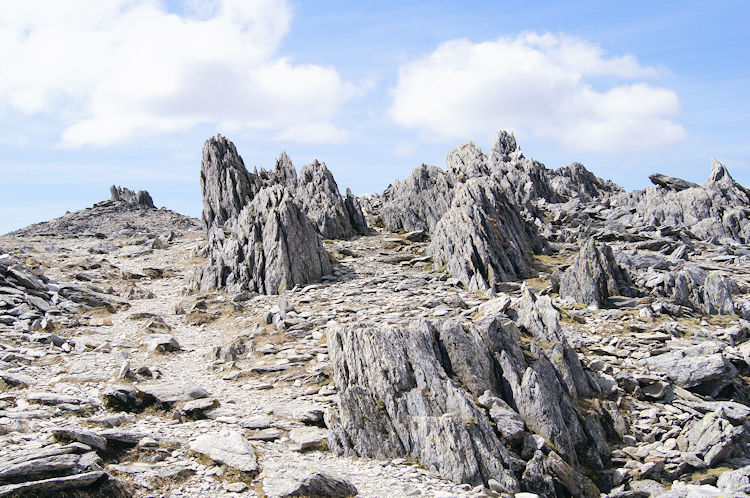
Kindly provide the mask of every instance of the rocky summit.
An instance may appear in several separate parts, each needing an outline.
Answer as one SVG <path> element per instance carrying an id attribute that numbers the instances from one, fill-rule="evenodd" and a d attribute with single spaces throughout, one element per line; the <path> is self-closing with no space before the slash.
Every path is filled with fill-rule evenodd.
<path id="1" fill-rule="evenodd" d="M 576 163 L 553 170 L 524 155 L 512 132 L 500 132 L 488 153 L 469 141 L 447 153 L 445 166 L 423 165 L 379 194 L 345 195 L 324 163 L 315 161 L 298 171 L 284 152 L 270 170 L 248 170 L 233 143 L 221 135 L 205 141 L 200 169 L 203 210 L 200 221 L 156 206 L 149 192 L 113 186 L 108 201 L 0 236 L 0 496 L 299 496 L 738 497 L 750 495 L 750 195 L 717 160 L 702 185 L 654 173 L 649 188 L 628 192 Z"/>

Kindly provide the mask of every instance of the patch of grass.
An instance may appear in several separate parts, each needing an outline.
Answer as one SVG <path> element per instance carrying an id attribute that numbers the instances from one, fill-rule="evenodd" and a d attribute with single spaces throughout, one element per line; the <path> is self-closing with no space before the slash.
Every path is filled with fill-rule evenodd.
<path id="1" fill-rule="evenodd" d="M 690 477 L 692 482 L 698 482 L 704 480 L 708 478 L 714 478 L 718 479 L 721 474 L 727 471 L 735 470 L 735 468 L 727 465 L 723 465 L 718 467 L 700 470 L 694 473 Z"/>
<path id="2" fill-rule="evenodd" d="M 547 279 L 540 277 L 533 278 L 525 279 L 524 281 L 528 286 L 536 288 L 541 290 L 546 288 L 551 284 Z"/>
<path id="3" fill-rule="evenodd" d="M 219 466 L 222 470 L 221 476 L 214 476 L 219 480 L 234 482 L 239 481 L 243 482 L 252 488 L 254 479 L 258 474 L 258 472 L 251 473 L 240 471 L 232 467 L 216 462 L 205 455 L 191 451 L 189 451 L 188 456 L 196 459 L 200 464 L 208 467 Z M 256 459 L 258 456 L 256 453 Z"/>
<path id="4" fill-rule="evenodd" d="M 217 319 L 215 315 L 201 311 L 192 311 L 185 315 L 185 324 L 190 325 L 197 326 L 209 323 Z"/>
<path id="5" fill-rule="evenodd" d="M 552 255 L 540 254 L 534 255 L 534 258 L 544 265 L 553 267 L 567 264 L 571 263 L 575 254 L 559 253 Z"/>

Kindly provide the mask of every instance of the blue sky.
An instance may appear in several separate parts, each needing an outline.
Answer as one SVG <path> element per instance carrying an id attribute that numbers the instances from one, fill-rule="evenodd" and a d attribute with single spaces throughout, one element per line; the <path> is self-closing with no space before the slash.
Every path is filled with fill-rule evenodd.
<path id="1" fill-rule="evenodd" d="M 107 197 L 110 183 L 150 191 L 157 204 L 197 217 L 201 208 L 198 178 L 202 141 L 219 131 L 235 142 L 248 167 L 270 167 L 283 149 L 299 168 L 318 157 L 333 171 L 341 190 L 350 186 L 355 193 L 379 192 L 422 162 L 442 166 L 449 149 L 471 139 L 487 151 L 497 129 L 513 129 L 525 153 L 554 169 L 579 160 L 598 175 L 632 189 L 648 185 L 647 175 L 656 171 L 702 183 L 708 175 L 712 156 L 724 161 L 737 181 L 750 185 L 750 28 L 750 3 L 742 1 L 686 2 L 538 2 L 482 1 L 377 2 L 246 0 L 199 1 L 101 0 L 9 0 L 0 21 L 0 233 L 80 209 Z"/>

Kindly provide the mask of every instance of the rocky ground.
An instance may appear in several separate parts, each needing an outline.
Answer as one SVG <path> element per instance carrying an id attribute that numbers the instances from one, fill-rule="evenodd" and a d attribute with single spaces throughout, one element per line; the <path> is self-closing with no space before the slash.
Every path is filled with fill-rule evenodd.
<path id="1" fill-rule="evenodd" d="M 275 170 L 254 175 L 238 168 L 237 185 L 213 184 L 210 176 L 203 176 L 206 234 L 198 221 L 153 206 L 150 196 L 113 187 L 112 198 L 85 210 L 0 237 L 0 496 L 289 496 L 293 495 L 430 496 L 746 496 L 750 489 L 750 252 L 745 242 L 744 188 L 727 183 L 728 172 L 716 165 L 705 188 L 660 176 L 652 188 L 683 206 L 679 211 L 661 207 L 653 192 L 626 194 L 575 165 L 553 172 L 521 156 L 511 135 L 501 134 L 491 156 L 469 144 L 449 153 L 447 171 L 423 167 L 379 196 L 337 198 L 324 193 L 338 188 L 323 164 L 315 163 L 298 179 L 285 155 Z M 296 241 L 310 245 L 312 253 L 330 256 L 310 284 L 290 253 L 285 266 L 271 267 L 278 247 L 290 252 Z M 204 147 L 204 171 L 242 164 L 232 145 L 220 137 Z M 686 225 L 700 201 L 711 209 L 723 195 L 729 208 L 716 217 L 709 213 L 693 232 Z M 326 240 L 309 233 L 313 225 L 335 232 L 331 220 L 342 220 L 348 240 Z M 290 201 L 284 189 L 317 194 L 313 201 Z M 501 169 L 503 190 L 484 183 Z M 303 239 L 287 231 L 288 219 L 302 227 Z M 369 235 L 351 236 L 364 230 L 360 210 L 369 218 Z M 252 203 L 225 194 L 242 191 Z"/>
<path id="2" fill-rule="evenodd" d="M 0 366 L 3 382 L 0 410 L 0 497 L 18 482 L 105 471 L 135 496 L 275 495 L 317 470 L 352 484 L 362 496 L 459 495 L 472 493 L 472 487 L 448 481 L 404 458 L 385 461 L 335 456 L 328 451 L 322 413 L 335 402 L 325 338 L 328 322 L 353 323 L 366 319 L 404 325 L 428 316 L 470 315 L 481 300 L 446 281 L 445 275 L 432 270 L 422 244 L 387 234 L 325 244 L 338 261 L 334 274 L 323 282 L 273 296 L 228 295 L 220 292 L 185 295 L 188 277 L 205 259 L 195 255 L 206 242 L 198 228 L 173 233 L 172 240 L 154 249 L 154 239 L 166 240 L 173 228 L 167 223 L 155 230 L 157 210 L 135 213 L 150 223 L 147 230 L 116 232 L 102 238 L 102 234 L 3 236 L 0 241 L 4 254 L 0 269 L 11 268 L 48 278 L 46 294 L 61 296 L 56 286 L 71 285 L 97 291 L 95 306 L 54 297 L 46 313 L 27 302 L 28 311 L 0 325 Z M 202 434 L 219 434 L 213 445 L 238 432 L 250 440 L 258 459 L 246 475 L 190 449 Z M 89 467 L 60 458 L 54 462 L 38 458 L 44 452 L 88 458 Z M 20 295 L 3 284 L 0 297 Z M 154 400 L 137 407 L 148 392 Z M 102 438 L 101 448 L 90 442 Z M 28 292 L 20 283 L 13 288 Z M 104 240 L 108 251 L 100 251 Z"/>

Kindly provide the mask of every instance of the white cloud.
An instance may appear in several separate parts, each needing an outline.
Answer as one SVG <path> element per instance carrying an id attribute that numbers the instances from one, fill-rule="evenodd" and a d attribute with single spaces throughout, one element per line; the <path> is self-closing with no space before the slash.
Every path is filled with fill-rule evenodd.
<path id="1" fill-rule="evenodd" d="M 7 0 L 0 18 L 0 54 L 0 107 L 32 115 L 51 115 L 64 123 L 60 141 L 64 146 L 107 145 L 146 135 L 190 129 L 198 124 L 213 124 L 221 128 L 269 131 L 293 140 L 340 141 L 345 134 L 331 122 L 342 104 L 356 92 L 354 86 L 342 80 L 334 68 L 295 62 L 278 56 L 277 48 L 290 27 L 291 15 L 285 0 L 243 0 L 187 1 L 180 14 L 168 13 L 158 0 Z"/>
<path id="2" fill-rule="evenodd" d="M 583 40 L 563 35 L 524 33 L 515 38 L 504 38 L 480 43 L 458 40 L 445 42 L 428 56 L 402 64 L 393 94 L 391 117 L 400 125 L 418 130 L 425 137 L 440 139 L 462 139 L 488 136 L 498 129 L 512 129 L 519 133 L 551 137 L 574 149 L 605 151 L 652 147 L 682 140 L 687 136 L 681 125 L 673 120 L 679 111 L 679 100 L 675 92 L 638 81 L 660 75 L 663 70 L 641 66 L 633 56 L 606 57 L 600 48 Z M 595 89 L 595 84 L 610 83 L 607 90 Z"/>

